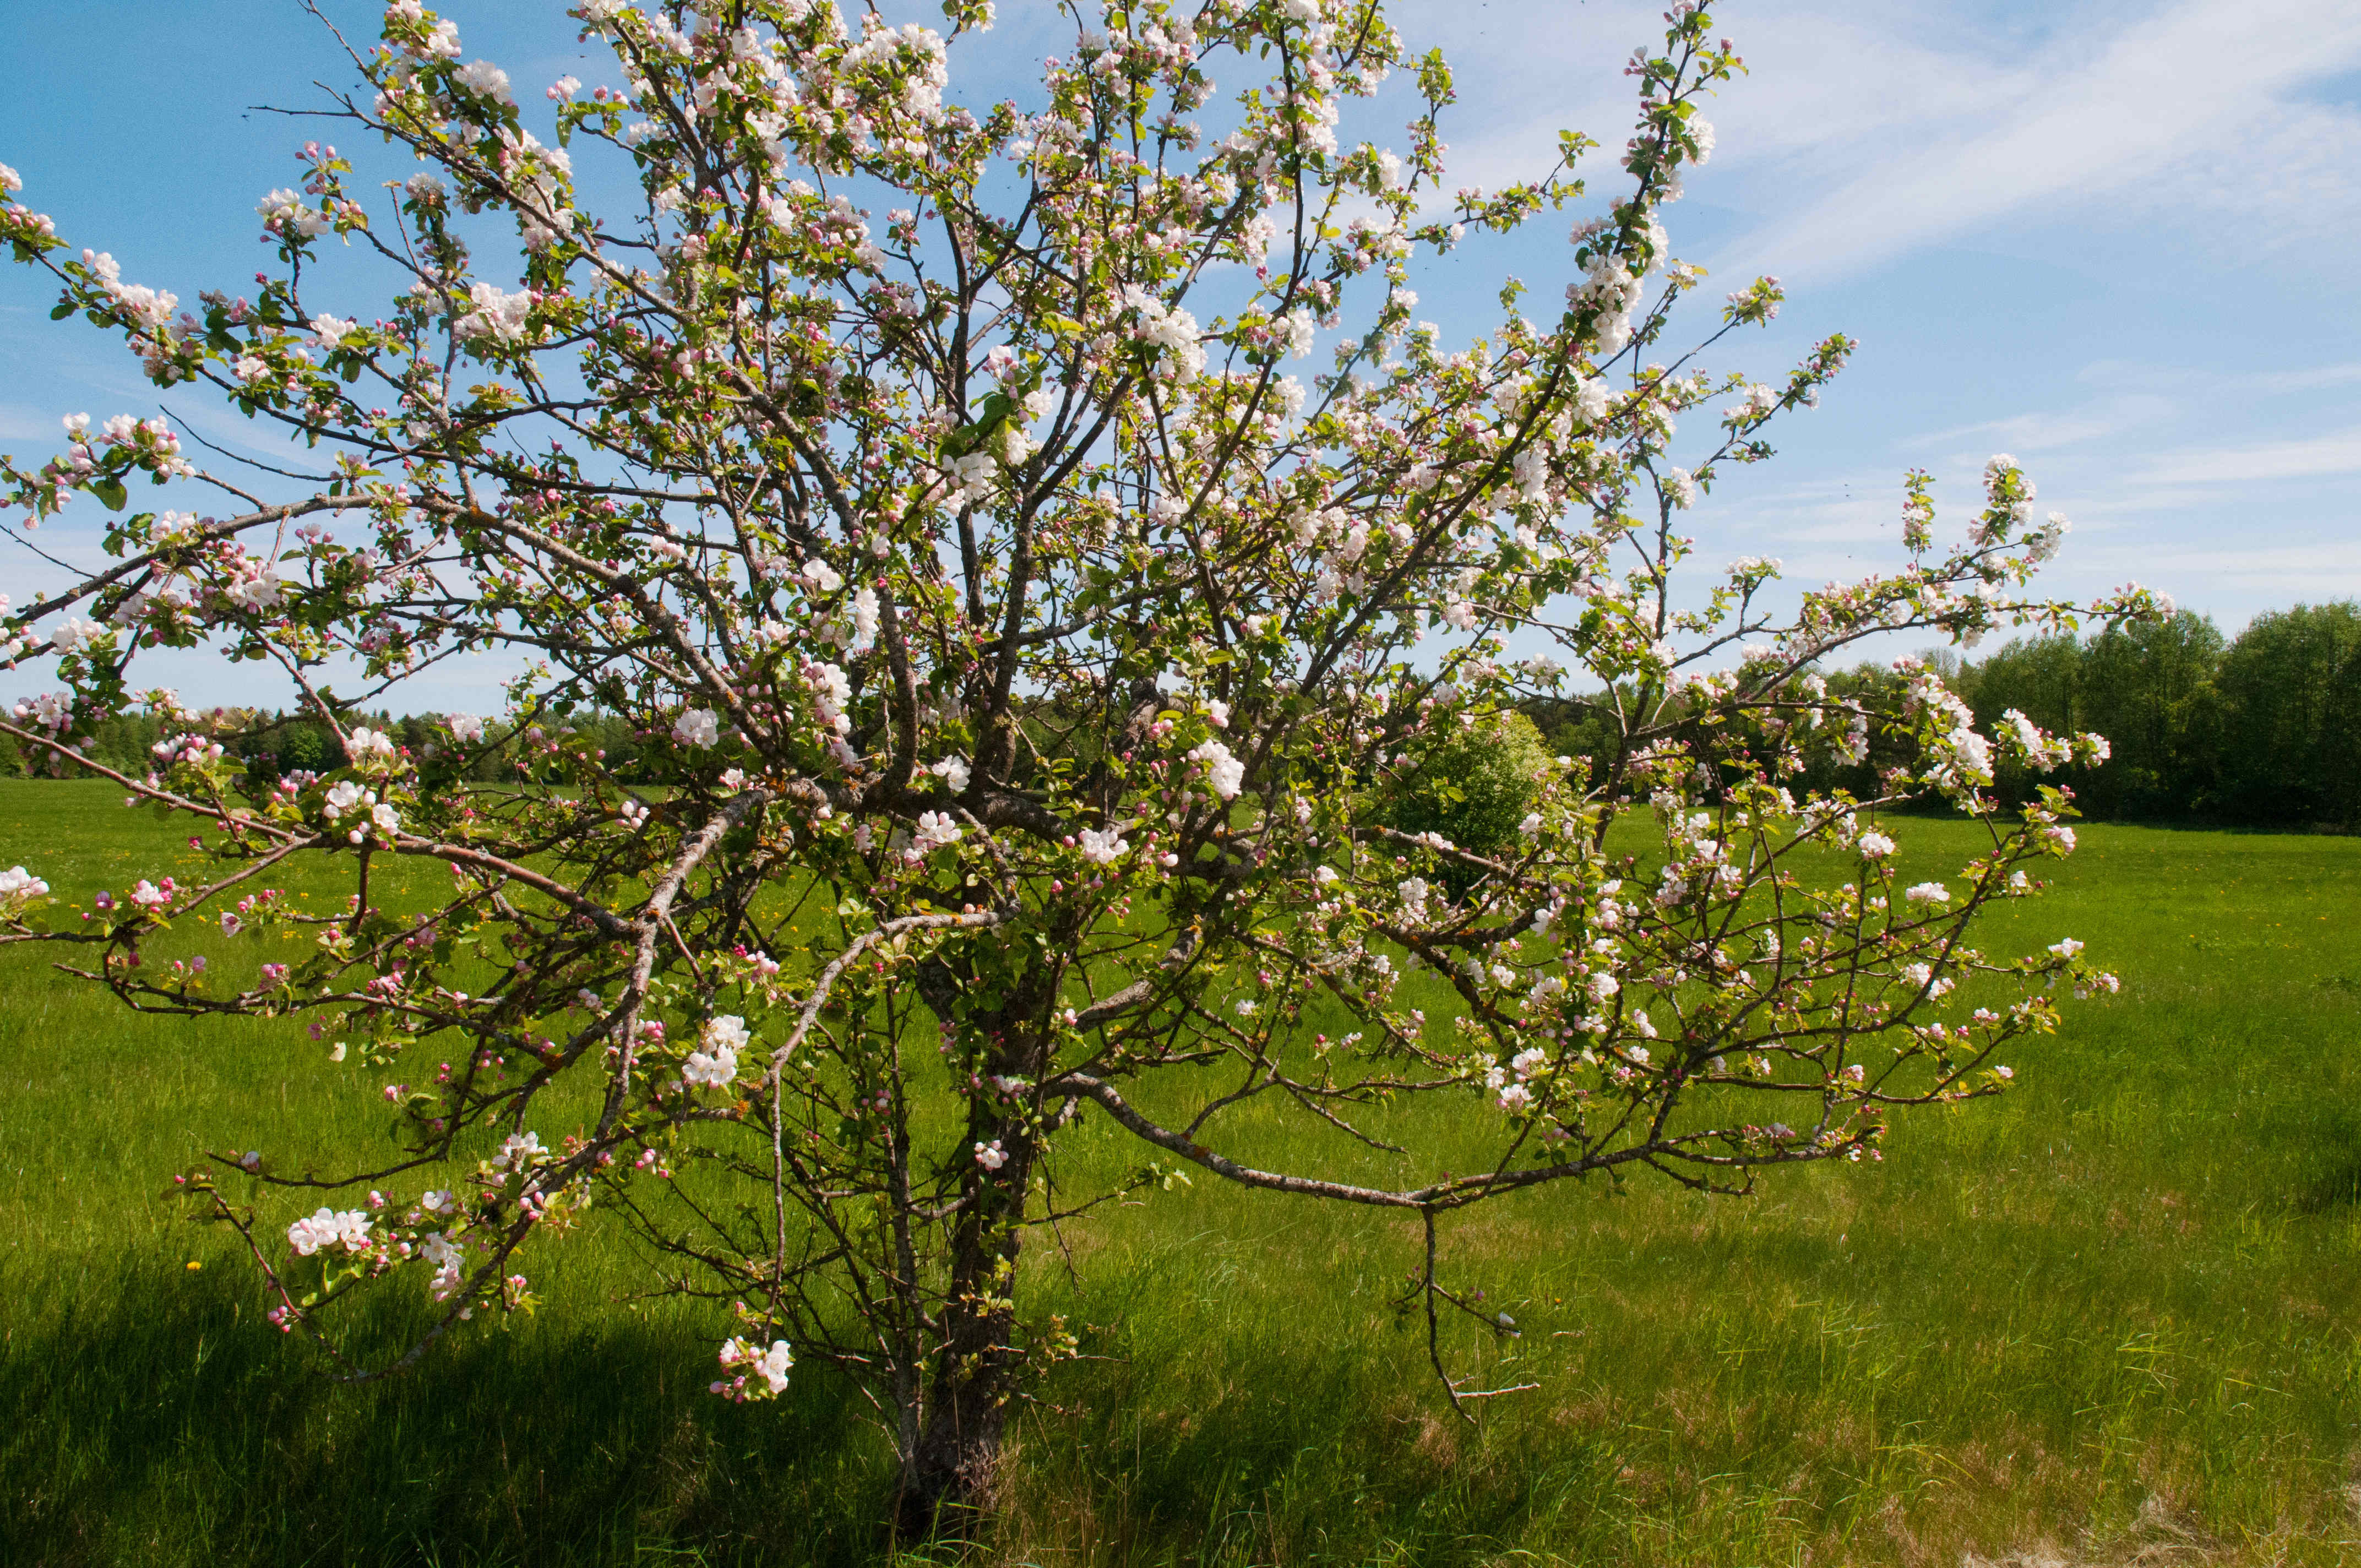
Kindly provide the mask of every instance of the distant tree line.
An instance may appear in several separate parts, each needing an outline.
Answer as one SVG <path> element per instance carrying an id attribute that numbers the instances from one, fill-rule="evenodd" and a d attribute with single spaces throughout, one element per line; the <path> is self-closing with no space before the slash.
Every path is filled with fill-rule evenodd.
<path id="1" fill-rule="evenodd" d="M 1987 729 L 2015 708 L 2052 732 L 2099 731 L 2113 746 L 2107 762 L 2051 776 L 2071 787 L 2083 815 L 2093 819 L 2187 821 L 2277 827 L 2361 828 L 2361 605 L 2345 600 L 2264 613 L 2231 640 L 2207 617 L 2185 610 L 2165 621 L 2118 625 L 2085 638 L 2069 634 L 2011 641 L 1981 662 L 1962 662 L 1947 651 L 1929 654 Z M 1468 847 L 1488 849 L 1508 839 L 1524 810 L 1533 762 L 1549 752 L 1595 756 L 1610 729 L 1595 699 L 1532 703 L 1523 723 L 1484 726 L 1408 789 L 1396 816 L 1411 830 L 1436 828 Z M 620 779 L 635 783 L 642 736 L 619 717 L 577 713 L 542 726 L 489 726 L 467 773 L 476 781 L 540 782 L 536 759 L 560 733 L 591 736 Z M 260 777 L 328 770 L 342 761 L 327 727 L 302 713 L 240 713 L 224 742 Z M 171 727 L 149 714 L 114 717 L 98 727 L 86 754 L 122 772 L 145 773 L 152 747 Z M 1805 784 L 1873 793 L 1880 770 L 1901 761 L 1883 736 L 1873 736 L 1866 761 L 1848 764 L 1825 745 L 1807 749 Z M 440 743 L 434 716 L 353 715 L 347 720 L 386 729 L 415 752 Z M 1827 676 L 1832 692 L 1873 696 L 1900 680 L 1889 666 L 1868 663 Z M 0 737 L 0 777 L 52 772 Z M 2037 781 L 2004 766 L 1994 786 L 2011 803 L 2028 797 Z M 1046 729 L 1036 741 L 1062 751 Z"/>
<path id="2" fill-rule="evenodd" d="M 2014 708 L 2052 732 L 2097 731 L 2112 742 L 2109 761 L 2048 776 L 2071 787 L 2081 811 L 2094 819 L 2200 822 L 2279 828 L 2361 828 L 2361 605 L 2343 600 L 2265 613 L 2230 640 L 2205 616 L 2183 610 L 2167 621 L 2119 625 L 2087 637 L 2066 634 L 2012 641 L 1980 662 L 1962 662 L 1948 650 L 1928 654 L 1987 729 Z M 1534 704 L 1529 710 L 1554 751 L 1591 755 L 1608 729 L 1591 702 Z M 1825 747 L 1807 748 L 1805 784 L 1870 793 L 1881 768 L 1898 761 L 1883 737 L 1873 737 L 1866 762 L 1848 765 Z M 1865 664 L 1827 676 L 1832 691 L 1863 692 L 1897 684 L 1889 666 Z M 2004 766 L 1994 784 L 2004 800 L 2023 801 L 2037 781 Z"/>
<path id="3" fill-rule="evenodd" d="M 626 721 L 609 715 L 578 713 L 545 723 L 517 726 L 487 720 L 482 741 L 471 746 L 466 777 L 478 782 L 541 782 L 542 762 L 555 739 L 581 735 L 605 752 L 609 766 L 626 783 L 639 782 L 638 758 L 643 738 Z M 244 762 L 252 776 L 269 782 L 295 773 L 326 772 L 345 765 L 335 734 L 316 718 L 301 712 L 231 709 L 209 712 L 202 728 Z M 95 726 L 82 752 L 94 762 L 135 776 L 143 776 L 153 763 L 155 744 L 191 727 L 151 713 L 128 713 L 108 718 Z M 449 744 L 439 729 L 441 716 L 354 712 L 342 717 L 344 724 L 382 729 L 415 756 Z M 0 777 L 60 777 L 60 771 L 50 758 L 27 757 L 11 739 L 0 736 Z M 86 776 L 69 767 L 65 776 Z"/>
<path id="4" fill-rule="evenodd" d="M 2043 726 L 2099 730 L 2113 742 L 2112 759 L 2073 781 L 2082 811 L 2092 817 L 2135 819 L 2191 818 L 2267 826 L 2361 827 L 2361 606 L 2346 600 L 2265 613 L 2228 641 L 2208 618 L 2184 611 L 2169 621 L 2114 629 L 2086 640 L 2066 636 L 2015 641 L 1961 672 L 1960 692 L 1983 721 L 2015 707 Z"/>

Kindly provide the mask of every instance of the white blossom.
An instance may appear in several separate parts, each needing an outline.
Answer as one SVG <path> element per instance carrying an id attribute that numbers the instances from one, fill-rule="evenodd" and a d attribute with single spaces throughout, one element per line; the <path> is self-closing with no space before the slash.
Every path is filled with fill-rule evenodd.
<path id="1" fill-rule="evenodd" d="M 767 1349 L 759 1349 L 743 1339 L 734 1337 L 725 1343 L 719 1355 L 719 1364 L 727 1370 L 742 1370 L 747 1375 L 760 1379 L 767 1392 L 774 1396 L 784 1392 L 794 1361 L 788 1341 L 775 1339 Z M 725 1385 L 716 1384 L 716 1389 L 723 1389 Z"/>
<path id="2" fill-rule="evenodd" d="M 1209 783 L 1216 794 L 1224 800 L 1235 798 L 1241 792 L 1245 773 L 1245 763 L 1232 754 L 1227 747 L 1220 741 L 1209 739 L 1191 750 L 1187 756 L 1204 766 Z"/>
<path id="3" fill-rule="evenodd" d="M 1111 827 L 1103 830 L 1083 828 L 1077 836 L 1080 850 L 1085 860 L 1096 864 L 1108 864 L 1126 852 L 1129 847 L 1118 828 Z"/>
<path id="4" fill-rule="evenodd" d="M 510 80 L 506 72 L 488 60 L 478 60 L 461 68 L 454 75 L 459 83 L 477 95 L 492 98 L 504 104 L 514 103 L 510 89 Z"/>
<path id="5" fill-rule="evenodd" d="M 504 1139 L 492 1161 L 495 1169 L 508 1171 L 522 1171 L 540 1163 L 546 1152 L 536 1133 L 511 1134 Z"/>
<path id="6" fill-rule="evenodd" d="M 59 653 L 71 653 L 90 645 L 111 641 L 114 634 L 112 629 L 100 622 L 75 617 L 71 617 L 50 631 L 50 640 Z"/>
<path id="7" fill-rule="evenodd" d="M 310 1256 L 338 1245 L 349 1252 L 366 1251 L 373 1223 L 365 1212 L 357 1210 L 338 1212 L 324 1206 L 311 1215 L 293 1222 L 287 1232 L 290 1244 L 299 1255 Z"/>
<path id="8" fill-rule="evenodd" d="M 691 1053 L 683 1064 L 682 1076 L 686 1082 L 703 1087 L 722 1088 L 733 1083 L 738 1070 L 738 1052 L 748 1045 L 750 1036 L 741 1016 L 725 1014 L 708 1020 L 700 1035 L 703 1049 Z"/>
<path id="9" fill-rule="evenodd" d="M 11 907 L 48 894 L 50 890 L 46 881 L 27 872 L 24 866 L 20 864 L 0 872 L 0 907 Z"/>

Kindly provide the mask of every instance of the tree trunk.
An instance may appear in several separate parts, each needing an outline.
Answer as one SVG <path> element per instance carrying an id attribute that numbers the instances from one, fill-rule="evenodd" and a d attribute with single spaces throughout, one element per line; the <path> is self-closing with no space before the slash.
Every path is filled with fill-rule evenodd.
<path id="1" fill-rule="evenodd" d="M 1036 1145 L 1023 1118 L 1005 1116 L 980 1097 L 971 1101 L 967 1136 L 980 1146 L 1000 1145 L 1005 1158 L 997 1170 L 974 1163 L 967 1173 L 966 1202 L 953 1219 L 950 1250 L 950 1289 L 916 1440 L 905 1456 L 898 1511 L 904 1531 L 919 1539 L 964 1530 L 990 1510 L 1010 1397 L 1023 1357 L 1013 1345 L 1020 1231 Z M 1038 1077 L 1047 1042 L 1029 1024 L 1049 1006 L 1054 978 L 1038 969 L 1012 986 L 1008 1001 L 993 1013 L 969 1014 L 966 1030 L 987 1043 L 981 1066 L 985 1074 Z M 956 979 L 945 965 L 920 970 L 921 987 L 939 1017 L 954 1017 Z"/>
<path id="2" fill-rule="evenodd" d="M 959 1530 L 989 1508 L 1018 1353 L 1010 1346 L 1015 1320 L 1014 1289 L 1019 1233 L 1001 1218 L 1003 1206 L 1022 1203 L 1028 1151 L 1012 1151 L 1007 1164 L 998 1172 L 979 1172 L 979 1201 L 958 1222 L 953 1257 L 953 1298 L 946 1307 L 943 1337 L 917 1440 L 905 1464 L 900 1511 L 904 1528 L 920 1538 Z"/>

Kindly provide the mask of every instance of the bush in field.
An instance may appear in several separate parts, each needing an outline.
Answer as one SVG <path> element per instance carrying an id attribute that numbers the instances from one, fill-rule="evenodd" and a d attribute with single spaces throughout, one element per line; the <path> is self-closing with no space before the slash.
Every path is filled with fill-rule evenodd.
<path id="1" fill-rule="evenodd" d="M 122 334 L 158 385 L 206 389 L 258 423 L 302 439 L 314 486 L 266 506 L 198 465 L 162 419 L 73 417 L 63 452 L 0 481 L 32 520 L 89 497 L 112 515 L 106 572 L 14 611 L 5 629 L 20 667 L 55 671 L 4 728 L 20 745 L 68 758 L 110 716 L 144 705 L 173 726 L 131 791 L 188 815 L 221 858 L 202 887 L 148 878 L 91 922 L 6 884 L 15 938 L 78 946 L 97 981 L 139 1008 L 315 1020 L 389 1087 L 401 1135 L 351 1154 L 352 1192 L 305 1186 L 267 1151 L 201 1168 L 188 1179 L 255 1244 L 276 1317 L 334 1347 L 336 1307 L 374 1288 L 423 1292 L 441 1304 L 434 1335 L 533 1301 L 528 1259 L 577 1224 L 634 1227 L 661 1262 L 651 1281 L 727 1303 L 716 1392 L 734 1400 L 783 1389 L 793 1361 L 829 1363 L 873 1401 L 920 1516 L 983 1494 L 1011 1399 L 1077 1342 L 1028 1304 L 1042 1227 L 1134 1187 L 1192 1172 L 1303 1201 L 1370 1205 L 1422 1223 L 1415 1278 L 1439 1374 L 1437 1323 L 1467 1299 L 1437 1275 L 1436 1229 L 1471 1206 L 1589 1174 L 1651 1170 L 1708 1190 L 1746 1190 L 1763 1170 L 1875 1155 L 1885 1118 L 2000 1090 L 2002 1052 L 2055 1026 L 2054 989 L 2113 984 L 2066 940 L 2027 958 L 1972 945 L 1974 917 L 2030 890 L 2026 867 L 2072 845 L 2053 797 L 2002 815 L 1987 791 L 1996 764 L 2055 766 L 2103 744 L 2011 719 L 1982 734 L 1929 670 L 1908 661 L 1857 696 L 1809 673 L 1863 637 L 2070 623 L 2077 609 L 2021 597 L 2063 524 L 2033 510 L 2032 486 L 1996 457 L 1964 536 L 1939 542 L 1923 476 L 1909 483 L 1892 572 L 1789 593 L 1773 563 L 1696 561 L 1679 521 L 1770 454 L 1773 421 L 1813 403 L 1851 344 L 1832 336 L 1781 377 L 1721 374 L 1660 345 L 1700 276 L 1673 258 L 1662 222 L 1712 142 L 1704 97 L 1738 68 L 1692 3 L 1631 65 L 1638 121 L 1596 192 L 1574 175 L 1596 144 L 1570 134 L 1539 179 L 1443 200 L 1438 121 L 1453 78 L 1361 0 L 1156 3 L 1089 18 L 1023 103 L 962 106 L 949 74 L 959 38 L 991 7 L 959 0 L 950 38 L 828 6 L 751 0 L 704 15 L 584 0 L 585 38 L 614 56 L 613 79 L 528 116 L 501 70 L 467 55 L 456 25 L 400 0 L 335 114 L 398 155 L 365 177 L 334 147 L 261 203 L 278 265 L 253 292 L 179 302 L 23 207 L 0 219 L 16 258 L 60 289 L 60 313 Z M 1393 825 L 1401 781 L 1439 775 L 1495 717 L 1583 688 L 1615 693 L 1598 770 L 1543 768 L 1512 836 L 1475 852 Z M 314 781 L 254 785 L 165 692 L 141 691 L 142 657 L 177 648 L 272 664 L 334 733 L 338 764 Z M 1481 338 L 1447 349 L 1406 286 L 1412 257 L 1452 254 L 1570 203 L 1565 276 L 1530 297 L 1512 285 Z M 503 655 L 507 710 L 444 716 L 430 745 L 400 743 L 356 705 L 399 709 L 409 684 L 462 650 Z M 1935 793 L 1991 823 L 1990 850 L 1950 877 L 1904 888 L 1881 807 Z M 348 866 L 355 904 L 276 947 L 273 870 L 291 856 Z M 1490 1154 L 1410 1147 L 1352 1181 L 1386 1104 L 1439 1098 Z M 181 922 L 265 942 L 253 988 L 137 959 Z M 1405 67 L 1424 104 L 1399 151 L 1349 138 L 1339 115 Z M 1060 1133 L 1081 1112 L 1138 1140 L 1126 1181 L 1093 1190 L 1062 1159 Z M 1306 1127 L 1306 1164 L 1265 1169 L 1237 1159 L 1228 1113 L 1259 1102 Z M 370 903 L 371 872 L 390 858 L 448 868 L 436 907 L 398 919 Z M 1866 757 L 1888 769 L 1860 796 L 1798 791 L 1815 756 Z M 1638 813 L 1654 825 L 1650 870 L 1609 859 L 1608 827 Z M 1767 319 L 1779 291 L 1742 286 L 1716 311 L 1709 337 Z M 283 1206 L 248 1208 L 212 1174 L 227 1163 L 289 1186 Z M 577 172 L 620 170 L 634 199 L 599 216 L 577 204 Z M 637 749 L 624 777 L 577 715 L 623 724 Z M 1313 1041 L 1302 1010 L 1316 997 L 1356 1026 Z M 132 510 L 142 478 L 172 487 L 170 510 Z M 2136 588 L 2080 613 L 2152 613 Z"/>
<path id="2" fill-rule="evenodd" d="M 1413 835 L 1439 834 L 1457 848 L 1488 857 L 1512 844 L 1555 765 L 1532 719 L 1519 711 L 1469 714 L 1422 753 L 1419 771 L 1400 783 L 1401 801 L 1392 816 L 1392 826 Z"/>
<path id="3" fill-rule="evenodd" d="M 288 725 L 280 734 L 274 754 L 279 774 L 298 772 L 319 773 L 332 768 L 343 760 L 337 736 L 320 724 L 299 722 Z"/>

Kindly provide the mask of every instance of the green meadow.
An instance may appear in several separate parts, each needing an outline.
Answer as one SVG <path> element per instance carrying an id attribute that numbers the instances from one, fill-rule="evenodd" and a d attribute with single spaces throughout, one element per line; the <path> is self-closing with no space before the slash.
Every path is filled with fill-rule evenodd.
<path id="1" fill-rule="evenodd" d="M 1514 1337 L 1455 1326 L 1445 1354 L 1483 1387 L 1537 1384 L 1456 1419 L 1435 1388 L 1420 1321 L 1398 1309 L 1417 1239 L 1403 1221 L 1221 1188 L 1212 1178 L 1099 1212 L 1036 1244 L 1025 1305 L 1064 1316 L 1083 1347 L 1021 1413 L 995 1529 L 977 1542 L 895 1543 L 884 1530 L 892 1465 L 857 1391 L 806 1367 L 779 1404 L 734 1408 L 705 1393 L 722 1325 L 711 1309 L 654 1298 L 626 1239 L 598 1225 L 526 1255 L 543 1309 L 457 1338 L 401 1378 L 346 1388 L 273 1327 L 232 1234 L 189 1223 L 170 1180 L 208 1149 L 265 1148 L 282 1169 L 384 1136 L 380 1075 L 332 1060 L 302 1024 L 144 1018 L 49 968 L 55 950 L 0 949 L 0 1564 L 671 1563 L 1341 1564 L 2337 1563 L 2361 1557 L 2361 839 L 2089 827 L 2047 896 L 1997 913 L 1981 940 L 1997 953 L 2077 936 L 2125 980 L 2120 997 L 2069 1006 L 2066 1032 L 2015 1057 L 2018 1089 L 2000 1100 L 1897 1118 L 1883 1164 L 1772 1172 L 1752 1200 L 1708 1199 L 1652 1180 L 1553 1190 L 1469 1214 L 1445 1231 L 1446 1277 L 1515 1320 Z M 104 786 L 0 781 L 0 866 L 25 862 L 68 899 L 203 863 L 171 830 Z M 1965 824 L 1902 818 L 1903 872 L 1935 876 L 1972 851 Z M 1119 1131 L 1086 1117 L 1065 1157 L 1083 1175 L 1137 1158 Z M 389 1296 L 347 1326 L 390 1344 L 416 1307 Z M 150 961 L 204 951 L 236 973 L 254 949 L 179 938 Z M 1282 1134 L 1248 1117 L 1234 1135 L 1261 1159 L 1288 1158 Z M 287 883 L 325 908 L 348 890 L 312 872 Z"/>

